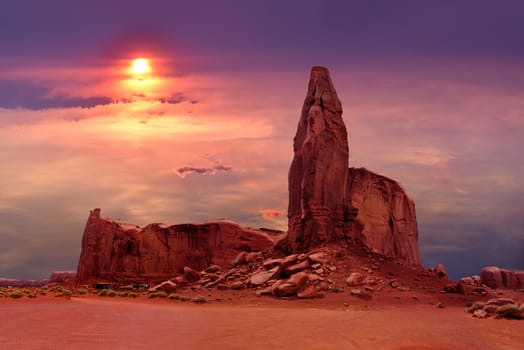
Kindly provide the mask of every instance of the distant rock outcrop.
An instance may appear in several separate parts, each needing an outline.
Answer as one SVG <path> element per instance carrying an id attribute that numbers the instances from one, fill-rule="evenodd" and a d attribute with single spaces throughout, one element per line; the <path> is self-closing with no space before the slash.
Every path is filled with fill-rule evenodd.
<path id="1" fill-rule="evenodd" d="M 348 208 L 349 201 L 346 189 L 347 182 L 349 153 L 347 132 L 342 117 L 342 106 L 334 88 L 328 70 L 323 67 L 313 67 L 294 142 L 294 157 L 289 172 L 288 243 L 291 251 L 303 250 L 322 243 L 343 239 L 349 230 L 355 213 Z"/>
<path id="2" fill-rule="evenodd" d="M 491 288 L 498 289 L 502 288 L 505 289 L 519 289 L 524 288 L 524 270 L 514 270 L 502 269 L 498 267 L 491 266 L 483 268 L 480 274 L 480 279 L 481 283 Z"/>
<path id="3" fill-rule="evenodd" d="M 0 278 L 0 287 L 15 287 L 19 288 L 24 287 L 40 287 L 45 286 L 49 284 L 53 284 L 74 282 L 76 278 L 76 272 L 70 271 L 60 271 L 58 272 L 53 272 L 49 279 L 31 280 L 22 280 L 12 279 Z"/>
<path id="4" fill-rule="evenodd" d="M 118 280 L 158 280 L 172 277 L 183 272 L 186 266 L 200 271 L 213 264 L 228 266 L 239 251 L 261 251 L 271 248 L 276 240 L 280 238 L 279 234 L 270 235 L 263 231 L 242 227 L 230 221 L 209 222 L 200 224 L 184 224 L 168 226 L 161 224 L 150 224 L 143 228 L 100 217 L 100 209 L 95 209 L 90 212 L 82 239 L 82 248 L 77 271 L 77 276 L 80 281 L 93 279 Z"/>
<path id="5" fill-rule="evenodd" d="M 370 249 L 409 265 L 421 265 L 418 243 L 418 234 L 415 205 L 402 188 L 397 182 L 384 176 L 376 174 L 364 168 L 350 168 L 348 175 L 348 197 L 352 206 L 358 209 L 357 224 L 354 229 L 354 236 L 359 239 Z"/>

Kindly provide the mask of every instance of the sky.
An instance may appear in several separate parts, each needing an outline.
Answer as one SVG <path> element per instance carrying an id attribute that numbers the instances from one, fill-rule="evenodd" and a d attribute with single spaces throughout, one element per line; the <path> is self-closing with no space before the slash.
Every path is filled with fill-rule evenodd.
<path id="1" fill-rule="evenodd" d="M 143 226 L 156 221 L 171 224 L 228 218 L 246 226 L 287 230 L 287 175 L 293 155 L 292 143 L 306 91 L 311 65 L 328 66 L 343 106 L 350 145 L 350 166 L 364 167 L 399 181 L 416 203 L 421 255 L 425 267 L 443 263 L 452 278 L 476 274 L 486 265 L 524 270 L 524 22 L 522 1 L 311 1 L 307 0 L 223 1 L 119 1 L 20 0 L 2 3 L 0 24 L 0 278 L 45 279 L 54 270 L 76 270 L 84 226 L 91 208 L 102 207 L 102 215 Z M 130 69 L 134 58 L 149 58 L 150 72 L 137 74 Z"/>

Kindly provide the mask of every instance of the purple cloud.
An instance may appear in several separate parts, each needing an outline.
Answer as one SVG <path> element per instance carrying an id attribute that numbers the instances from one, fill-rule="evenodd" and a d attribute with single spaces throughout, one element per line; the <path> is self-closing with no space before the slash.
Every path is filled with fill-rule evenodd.
<path id="1" fill-rule="evenodd" d="M 211 167 L 200 167 L 186 166 L 175 169 L 174 172 L 179 176 L 183 178 L 190 174 L 205 175 L 215 175 L 218 171 L 228 172 L 233 170 L 233 168 L 229 166 L 225 166 L 219 163 Z"/>

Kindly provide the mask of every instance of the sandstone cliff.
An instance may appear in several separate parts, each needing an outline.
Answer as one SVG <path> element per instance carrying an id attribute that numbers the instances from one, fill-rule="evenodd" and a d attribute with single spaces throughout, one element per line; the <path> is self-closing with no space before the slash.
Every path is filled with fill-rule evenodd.
<path id="1" fill-rule="evenodd" d="M 82 248 L 77 271 L 78 280 L 101 279 L 111 280 L 134 279 L 159 279 L 170 278 L 179 273 L 187 266 L 200 271 L 212 264 L 228 266 L 239 251 L 259 251 L 271 248 L 280 235 L 270 235 L 262 231 L 242 227 L 232 222 L 224 221 L 195 224 L 184 224 L 168 226 L 161 224 L 150 224 L 143 228 L 100 217 L 100 209 L 93 209 L 88 218 L 82 240 Z"/>
<path id="2" fill-rule="evenodd" d="M 360 240 L 370 249 L 409 265 L 421 265 L 418 244 L 418 235 L 415 205 L 398 183 L 386 177 L 374 173 L 364 168 L 349 168 L 347 188 L 348 196 L 351 200 L 351 205 L 358 209 L 357 224 L 354 229 L 353 235 Z"/>
<path id="3" fill-rule="evenodd" d="M 342 116 L 342 106 L 334 88 L 328 70 L 322 67 L 313 67 L 293 146 L 294 156 L 289 172 L 288 236 L 286 241 L 287 249 L 292 252 L 300 251 L 329 242 L 338 241 L 348 238 L 358 239 L 370 249 L 409 265 L 421 265 L 418 246 L 418 234 L 414 202 L 407 195 L 397 182 L 364 169 L 348 169 L 349 152 L 347 131 Z"/>
<path id="4" fill-rule="evenodd" d="M 294 142 L 294 157 L 289 172 L 288 241 L 291 251 L 303 250 L 321 243 L 343 239 L 351 223 L 351 219 L 347 205 L 349 203 L 346 190 L 349 153 L 347 132 L 342 117 L 342 106 L 334 88 L 328 70 L 322 67 L 313 67 Z"/>

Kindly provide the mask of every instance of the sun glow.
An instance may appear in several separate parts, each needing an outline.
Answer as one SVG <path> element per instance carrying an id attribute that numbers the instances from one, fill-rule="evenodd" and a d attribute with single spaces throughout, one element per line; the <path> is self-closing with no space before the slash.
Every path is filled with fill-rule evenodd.
<path id="1" fill-rule="evenodd" d="M 131 65 L 130 72 L 133 74 L 142 76 L 151 72 L 151 66 L 149 60 L 144 58 L 138 58 L 133 60 Z"/>

